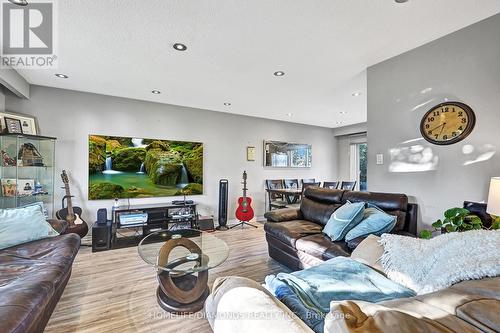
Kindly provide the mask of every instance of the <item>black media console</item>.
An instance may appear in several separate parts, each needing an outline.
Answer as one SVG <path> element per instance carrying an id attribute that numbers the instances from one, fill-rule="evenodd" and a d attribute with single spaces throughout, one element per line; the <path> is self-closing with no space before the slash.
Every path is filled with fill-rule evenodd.
<path id="1" fill-rule="evenodd" d="M 198 216 L 196 208 L 197 204 L 193 202 L 184 202 L 180 204 L 167 203 L 161 204 L 138 205 L 122 206 L 114 209 L 112 216 L 112 235 L 111 244 L 112 248 L 119 248 L 138 244 L 139 241 L 153 231 L 169 229 L 169 230 L 190 228 L 193 229 L 198 229 Z"/>

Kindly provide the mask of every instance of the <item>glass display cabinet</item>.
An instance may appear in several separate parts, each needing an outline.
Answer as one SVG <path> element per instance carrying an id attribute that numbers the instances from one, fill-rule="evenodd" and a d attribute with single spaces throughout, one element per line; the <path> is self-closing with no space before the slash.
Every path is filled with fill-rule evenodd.
<path id="1" fill-rule="evenodd" d="M 0 148 L 1 152 L 0 175 L 1 190 L 0 203 L 0 208 L 12 208 L 24 206 L 39 202 L 43 202 L 47 218 L 53 218 L 54 214 L 54 188 L 55 166 L 55 146 L 56 138 L 42 136 L 38 136 L 15 134 L 0 134 Z"/>

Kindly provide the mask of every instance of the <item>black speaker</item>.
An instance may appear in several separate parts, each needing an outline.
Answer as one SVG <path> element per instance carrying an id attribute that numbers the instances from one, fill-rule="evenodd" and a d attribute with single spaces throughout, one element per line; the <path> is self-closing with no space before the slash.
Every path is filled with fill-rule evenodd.
<path id="1" fill-rule="evenodd" d="M 100 223 L 95 223 L 92 228 L 92 252 L 108 250 L 111 249 L 111 237 L 112 233 L 111 231 L 112 225 L 112 221 L 106 221 L 105 225 Z"/>
<path id="2" fill-rule="evenodd" d="M 101 208 L 103 209 L 98 209 L 97 214 L 97 219 L 96 223 L 99 224 L 106 224 L 107 222 L 107 209 L 105 208 Z"/>
<path id="3" fill-rule="evenodd" d="M 214 226 L 214 222 L 213 218 L 207 217 L 202 217 L 197 220 L 198 224 L 199 230 L 204 231 L 213 231 L 215 230 Z"/>
<path id="4" fill-rule="evenodd" d="M 221 179 L 219 183 L 219 200 L 218 221 L 219 225 L 216 230 L 228 230 L 227 224 L 228 218 L 228 180 L 226 179 Z"/>

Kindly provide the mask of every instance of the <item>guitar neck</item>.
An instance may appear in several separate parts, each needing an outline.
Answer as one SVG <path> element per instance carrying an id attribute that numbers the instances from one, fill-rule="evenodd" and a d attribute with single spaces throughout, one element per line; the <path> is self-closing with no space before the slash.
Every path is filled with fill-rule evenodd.
<path id="1" fill-rule="evenodd" d="M 247 179 L 246 170 L 243 174 L 243 198 L 246 199 L 247 197 Z"/>
<path id="2" fill-rule="evenodd" d="M 67 205 L 68 215 L 73 216 L 74 216 L 74 213 L 72 204 L 72 200 L 70 191 L 69 186 L 68 184 L 65 184 L 65 190 L 67 201 Z"/>

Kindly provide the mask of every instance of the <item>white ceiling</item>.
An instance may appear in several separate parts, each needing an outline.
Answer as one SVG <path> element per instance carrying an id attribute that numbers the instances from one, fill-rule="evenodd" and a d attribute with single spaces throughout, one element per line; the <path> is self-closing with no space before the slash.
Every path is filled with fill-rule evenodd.
<path id="1" fill-rule="evenodd" d="M 219 0 L 213 1 L 175 0 L 68 0 L 58 2 L 58 48 L 59 68 L 55 70 L 23 70 L 19 72 L 32 84 L 48 86 L 268 118 L 329 127 L 337 127 L 366 121 L 366 67 L 377 63 L 500 12 L 500 0 L 412 0 L 404 4 L 397 4 L 392 0 Z M 184 52 L 175 51 L 171 46 L 177 42 L 185 43 L 189 48 Z M 57 79 L 53 73 L 69 74 L 69 79 Z M 272 73 L 279 70 L 287 72 L 284 77 L 275 77 Z M 362 96 L 352 97 L 354 91 L 362 91 Z M 151 90 L 161 90 L 161 95 L 152 95 Z M 231 102 L 231 106 L 224 106 L 223 102 Z"/>

